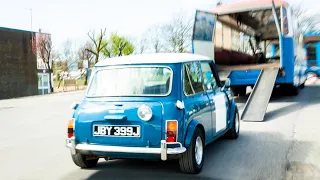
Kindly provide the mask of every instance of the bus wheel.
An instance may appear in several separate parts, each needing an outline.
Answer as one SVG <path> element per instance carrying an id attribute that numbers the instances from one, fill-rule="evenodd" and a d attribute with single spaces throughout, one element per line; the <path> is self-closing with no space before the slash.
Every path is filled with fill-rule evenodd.
<path id="1" fill-rule="evenodd" d="M 302 89 L 305 88 L 305 82 L 304 82 L 298 87 Z"/>
<path id="2" fill-rule="evenodd" d="M 291 85 L 290 89 L 289 93 L 290 91 L 290 95 L 295 96 L 297 96 L 299 93 L 299 87 L 297 87 L 293 85 Z"/>
<path id="3" fill-rule="evenodd" d="M 299 87 L 293 86 L 295 85 L 286 84 L 285 85 L 281 85 L 280 87 L 281 91 L 282 94 L 286 96 L 297 96 L 299 93 Z"/>

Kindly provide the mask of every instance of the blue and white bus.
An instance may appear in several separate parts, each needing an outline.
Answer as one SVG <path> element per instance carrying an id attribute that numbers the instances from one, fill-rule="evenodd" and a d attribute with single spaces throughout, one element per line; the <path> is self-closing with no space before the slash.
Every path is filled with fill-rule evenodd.
<path id="1" fill-rule="evenodd" d="M 273 74 L 264 76 L 271 79 L 266 86 L 271 86 L 270 95 L 273 89 L 278 86 L 284 88 L 286 93 L 292 95 L 298 95 L 299 88 L 303 87 L 307 78 L 306 73 L 307 68 L 306 53 L 303 47 L 303 36 L 299 33 L 296 21 L 291 6 L 286 2 L 282 0 L 248 0 L 235 3 L 218 5 L 215 9 L 210 12 L 202 11 L 197 10 L 196 14 L 192 44 L 193 53 L 198 54 L 206 55 L 213 58 L 217 66 L 220 76 L 231 80 L 231 87 L 235 95 L 245 95 L 248 86 L 254 87 L 258 81 L 263 69 L 272 68 L 278 69 L 275 71 L 267 71 Z M 272 47 L 274 52 L 278 50 L 277 54 L 272 54 Z M 272 45 L 277 43 L 277 47 Z"/>

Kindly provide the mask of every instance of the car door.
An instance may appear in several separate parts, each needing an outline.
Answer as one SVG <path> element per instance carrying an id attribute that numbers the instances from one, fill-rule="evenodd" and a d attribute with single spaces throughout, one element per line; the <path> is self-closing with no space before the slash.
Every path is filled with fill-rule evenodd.
<path id="1" fill-rule="evenodd" d="M 184 63 L 183 68 L 183 82 L 185 114 L 185 118 L 187 122 L 185 125 L 186 128 L 192 120 L 196 120 L 204 126 L 205 133 L 206 139 L 205 137 L 206 143 L 212 139 L 212 123 L 210 106 L 209 99 L 205 90 L 204 89 L 204 80 L 201 74 L 201 66 L 199 61 L 196 62 Z"/>
<path id="2" fill-rule="evenodd" d="M 222 90 L 221 92 L 221 87 L 219 87 L 219 81 L 214 72 L 213 62 L 209 61 L 202 61 L 201 64 L 202 73 L 203 75 L 205 84 L 206 84 L 205 89 L 209 98 L 212 120 L 212 130 L 213 128 L 212 136 L 215 137 L 221 132 L 225 130 L 227 127 L 227 123 L 228 115 L 227 117 L 228 107 L 228 101 L 226 95 Z"/>

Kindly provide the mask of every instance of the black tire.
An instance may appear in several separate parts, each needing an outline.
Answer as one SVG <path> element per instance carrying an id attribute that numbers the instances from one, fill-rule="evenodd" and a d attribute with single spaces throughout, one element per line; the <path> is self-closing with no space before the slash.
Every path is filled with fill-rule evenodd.
<path id="1" fill-rule="evenodd" d="M 236 110 L 232 126 L 232 128 L 227 131 L 225 135 L 226 138 L 231 139 L 237 139 L 239 135 L 240 131 L 240 120 L 238 111 L 236 108 Z M 236 125 L 236 121 L 238 121 L 238 131 Z"/>
<path id="2" fill-rule="evenodd" d="M 73 162 L 78 166 L 82 168 L 92 168 L 96 166 L 99 159 L 100 158 L 92 159 L 87 159 L 87 156 L 82 154 L 76 153 L 78 154 L 72 155 L 71 154 Z"/>
<path id="3" fill-rule="evenodd" d="M 299 88 L 292 85 L 290 89 L 290 95 L 295 96 L 297 96 L 299 93 Z"/>
<path id="4" fill-rule="evenodd" d="M 286 85 L 281 85 L 281 93 L 282 91 L 283 95 L 288 96 L 297 96 L 299 93 L 299 87 L 297 87 L 293 85 L 289 84 L 284 84 Z"/>
<path id="5" fill-rule="evenodd" d="M 196 128 L 193 135 L 191 143 L 187 149 L 179 160 L 179 163 L 181 171 L 185 173 L 194 174 L 198 174 L 202 169 L 204 161 L 204 150 L 205 146 L 204 135 L 202 131 L 198 128 Z M 196 145 L 196 141 L 198 137 L 200 137 L 202 142 L 202 150 L 203 154 L 202 155 L 201 162 L 199 165 L 196 161 L 195 150 Z"/>

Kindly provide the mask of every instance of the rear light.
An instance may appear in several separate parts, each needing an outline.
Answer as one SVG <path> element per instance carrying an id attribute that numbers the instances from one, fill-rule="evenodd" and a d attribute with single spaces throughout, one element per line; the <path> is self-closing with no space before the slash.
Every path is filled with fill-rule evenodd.
<path id="1" fill-rule="evenodd" d="M 177 120 L 167 120 L 166 123 L 166 141 L 169 142 L 176 142 L 177 140 L 178 124 Z"/>
<path id="2" fill-rule="evenodd" d="M 68 134 L 68 138 L 70 138 L 74 136 L 74 119 L 72 119 L 68 121 L 68 132 L 67 130 Z"/>

